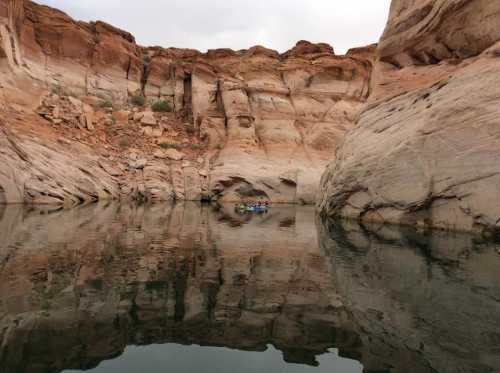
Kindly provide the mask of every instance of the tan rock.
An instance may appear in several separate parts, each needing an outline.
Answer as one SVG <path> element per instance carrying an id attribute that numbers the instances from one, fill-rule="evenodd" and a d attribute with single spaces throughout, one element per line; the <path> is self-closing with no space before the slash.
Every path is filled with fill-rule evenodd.
<path id="1" fill-rule="evenodd" d="M 134 169 L 144 169 L 148 163 L 148 160 L 145 158 L 139 158 L 139 159 L 132 161 L 129 162 L 129 166 Z"/>
<path id="2" fill-rule="evenodd" d="M 55 119 L 59 119 L 61 114 L 61 109 L 59 105 L 57 105 L 57 107 L 56 105 L 52 111 L 52 117 Z"/>
<path id="3" fill-rule="evenodd" d="M 113 113 L 113 118 L 115 119 L 116 123 L 123 125 L 128 123 L 130 112 L 126 110 L 119 110 L 114 112 Z M 143 118 L 138 119 L 139 120 Z"/>
<path id="4" fill-rule="evenodd" d="M 134 116 L 133 114 L 133 119 L 135 122 L 139 122 L 143 119 L 144 115 L 144 112 L 135 112 Z M 138 108 L 133 108 L 136 109 Z"/>
<path id="5" fill-rule="evenodd" d="M 155 158 L 162 159 L 167 159 L 168 157 L 165 153 L 165 151 L 161 150 L 155 150 L 153 154 Z"/>
<path id="6" fill-rule="evenodd" d="M 182 153 L 175 149 L 169 149 L 164 152 L 166 158 L 176 161 L 181 161 L 186 156 Z"/>
<path id="7" fill-rule="evenodd" d="M 361 114 L 357 126 L 350 131 L 339 151 L 336 161 L 331 164 L 323 177 L 319 205 L 324 214 L 374 221 L 404 224 L 427 228 L 432 227 L 466 230 L 495 230 L 500 217 L 500 202 L 497 197 L 500 191 L 500 145 L 497 119 L 500 115 L 500 106 L 496 104 L 500 91 L 500 63 L 488 53 L 500 39 L 500 3 L 488 1 L 467 2 L 451 0 L 432 0 L 426 1 L 394 0 L 388 25 L 379 45 L 372 83 L 370 102 Z"/>
<path id="8" fill-rule="evenodd" d="M 157 121 L 155 117 L 153 112 L 149 111 L 147 111 L 142 113 L 143 115 L 140 121 L 143 126 L 155 126 L 157 125 Z"/>
<path id="9" fill-rule="evenodd" d="M 154 128 L 152 131 L 152 137 L 157 138 L 158 138 L 162 137 L 163 133 L 163 129 L 161 128 Z"/>

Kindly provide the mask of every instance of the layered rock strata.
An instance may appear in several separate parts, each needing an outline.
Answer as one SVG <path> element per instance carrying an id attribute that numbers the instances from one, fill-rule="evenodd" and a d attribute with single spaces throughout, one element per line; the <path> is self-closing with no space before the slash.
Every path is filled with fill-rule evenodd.
<path id="1" fill-rule="evenodd" d="M 188 142 L 201 142 L 204 159 L 203 181 L 188 182 L 193 191 L 187 195 L 173 194 L 176 199 L 216 199 L 224 201 L 263 198 L 276 202 L 313 203 L 321 174 L 368 96 L 373 47 L 352 50 L 345 56 L 337 56 L 329 45 L 300 42 L 291 50 L 283 54 L 259 46 L 239 51 L 225 49 L 211 50 L 204 54 L 194 50 L 154 47 L 148 48 L 137 45 L 132 35 L 101 22 L 87 23 L 75 21 L 60 11 L 28 1 L 16 0 L 2 0 L 0 7 L 0 81 L 3 87 L 4 125 L 10 127 L 10 112 L 29 109 L 50 91 L 59 95 L 74 97 L 90 103 L 92 98 L 110 106 L 126 106 L 133 97 L 144 96 L 148 105 L 160 101 L 173 112 L 177 123 L 185 128 L 190 137 Z M 172 182 L 153 176 L 160 189 L 175 189 Z M 3 161 L 0 173 L 10 174 L 15 165 Z M 24 189 L 22 184 L 0 185 L 4 189 Z M 53 111 L 42 115 L 54 123 Z M 36 140 L 42 147 L 47 145 L 40 135 Z M 155 150 L 139 149 L 148 157 Z M 59 180 L 53 179 L 50 184 L 58 184 Z M 104 146 L 96 143 L 95 148 Z"/>
<path id="2" fill-rule="evenodd" d="M 355 127 L 349 134 L 323 178 L 319 205 L 323 214 L 357 219 L 364 222 L 375 221 L 451 229 L 498 231 L 500 225 L 500 144 L 498 120 L 500 113 L 498 102 L 500 95 L 500 43 L 500 3 L 489 1 L 432 0 L 427 1 L 395 0 L 392 4 L 388 25 L 378 47 L 371 85 L 371 95 Z"/>

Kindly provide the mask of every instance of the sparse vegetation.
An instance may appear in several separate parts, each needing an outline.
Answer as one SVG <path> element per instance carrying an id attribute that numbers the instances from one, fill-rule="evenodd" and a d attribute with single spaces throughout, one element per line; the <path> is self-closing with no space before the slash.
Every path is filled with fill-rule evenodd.
<path id="1" fill-rule="evenodd" d="M 143 64 L 148 65 L 151 61 L 151 57 L 147 54 L 143 54 L 142 56 L 142 60 Z"/>
<path id="2" fill-rule="evenodd" d="M 102 100 L 109 100 L 108 94 L 107 96 L 105 93 L 101 92 L 97 92 L 96 94 L 96 98 L 97 97 Z"/>
<path id="3" fill-rule="evenodd" d="M 144 106 L 146 102 L 146 98 L 141 94 L 137 94 L 133 96 L 132 96 L 130 100 L 131 104 L 135 106 Z"/>
<path id="4" fill-rule="evenodd" d="M 99 44 L 101 43 L 101 39 L 99 35 L 97 34 L 95 34 L 93 39 L 95 44 Z"/>
<path id="5" fill-rule="evenodd" d="M 64 88 L 59 85 L 56 85 L 51 88 L 51 93 L 62 97 L 63 96 L 70 96 L 76 98 L 78 97 L 78 95 L 70 90 Z"/>
<path id="6" fill-rule="evenodd" d="M 103 100 L 105 101 L 100 101 L 99 103 L 99 107 L 102 108 L 113 108 L 113 102 L 112 102 L 109 100 Z"/>
<path id="7" fill-rule="evenodd" d="M 222 150 L 223 149 L 223 145 L 221 144 L 217 144 L 216 147 L 217 150 Z"/>
<path id="8" fill-rule="evenodd" d="M 188 135 L 194 135 L 196 132 L 195 128 L 193 127 L 195 126 L 188 126 L 187 128 L 186 126 L 186 131 Z"/>
<path id="9" fill-rule="evenodd" d="M 125 149 L 126 148 L 130 147 L 130 142 L 128 138 L 122 138 L 121 140 L 120 138 L 119 145 L 120 147 Z"/>
<path id="10" fill-rule="evenodd" d="M 201 144 L 195 144 L 197 143 L 193 144 L 192 143 L 191 148 L 194 150 L 200 150 L 204 148 L 205 147 Z"/>
<path id="11" fill-rule="evenodd" d="M 170 142 L 163 142 L 159 143 L 159 146 L 164 149 L 177 149 L 177 150 L 181 148 L 181 146 L 179 144 Z"/>
<path id="12" fill-rule="evenodd" d="M 152 111 L 157 112 L 172 112 L 173 110 L 172 105 L 168 102 L 164 100 L 162 100 L 155 102 L 151 107 Z"/>

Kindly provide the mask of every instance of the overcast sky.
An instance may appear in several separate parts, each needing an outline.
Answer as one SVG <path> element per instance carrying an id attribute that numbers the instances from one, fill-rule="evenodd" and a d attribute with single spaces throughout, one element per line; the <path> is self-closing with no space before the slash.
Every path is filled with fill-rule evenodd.
<path id="1" fill-rule="evenodd" d="M 245 49 L 255 45 L 261 45 L 283 52 L 289 49 L 299 40 L 308 40 L 314 42 L 325 42 L 331 44 L 339 54 L 352 47 L 357 47 L 377 42 L 384 28 L 389 12 L 390 0 L 209 0 L 38 0 L 38 2 L 59 8 L 78 20 L 101 20 L 131 32 L 136 38 L 139 44 L 147 46 L 156 45 L 171 47 L 193 48 L 202 51 L 210 49 L 226 47 L 234 49 Z"/>

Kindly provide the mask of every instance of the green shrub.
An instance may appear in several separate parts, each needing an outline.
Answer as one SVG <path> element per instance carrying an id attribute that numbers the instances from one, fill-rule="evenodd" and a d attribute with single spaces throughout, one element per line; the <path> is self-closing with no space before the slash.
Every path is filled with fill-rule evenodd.
<path id="1" fill-rule="evenodd" d="M 215 149 L 222 150 L 224 146 L 221 144 L 217 144 L 216 147 L 217 148 Z"/>
<path id="2" fill-rule="evenodd" d="M 78 97 L 78 95 L 70 90 L 62 87 L 59 85 L 57 85 L 52 87 L 51 92 L 53 94 L 55 94 L 62 97 L 63 96 L 70 96 L 76 98 Z"/>
<path id="3" fill-rule="evenodd" d="M 119 142 L 119 146 L 122 148 L 126 148 L 130 147 L 130 142 L 128 138 L 122 138 Z"/>
<path id="4" fill-rule="evenodd" d="M 113 108 L 113 102 L 112 102 L 109 100 L 103 100 L 105 101 L 100 101 L 99 103 L 99 107 L 102 108 Z"/>
<path id="5" fill-rule="evenodd" d="M 137 94 L 133 96 L 132 96 L 130 101 L 132 105 L 137 106 L 144 106 L 146 102 L 146 98 L 141 94 Z"/>
<path id="6" fill-rule="evenodd" d="M 152 111 L 157 112 L 171 112 L 173 111 L 172 107 L 170 103 L 164 100 L 162 100 L 154 103 L 151 107 Z"/>
<path id="7" fill-rule="evenodd" d="M 151 61 L 151 57 L 147 54 L 143 54 L 142 59 L 143 64 L 148 65 Z"/>
<path id="8" fill-rule="evenodd" d="M 93 39 L 95 44 L 99 44 L 101 43 L 101 39 L 99 35 L 96 34 L 94 37 L 94 39 Z"/>
<path id="9" fill-rule="evenodd" d="M 180 149 L 180 145 L 176 143 L 166 142 L 161 142 L 163 143 L 159 143 L 159 146 L 164 149 Z"/>
<path id="10" fill-rule="evenodd" d="M 102 100 L 109 100 L 109 96 L 103 92 L 98 92 L 94 95 L 96 95 L 96 97 Z"/>
<path id="11" fill-rule="evenodd" d="M 193 150 L 200 150 L 204 148 L 205 147 L 201 144 L 192 144 L 191 147 Z"/>
<path id="12" fill-rule="evenodd" d="M 186 130 L 187 134 L 192 135 L 194 135 L 196 132 L 195 128 L 193 128 L 195 127 L 191 125 L 187 127 L 186 126 Z"/>

